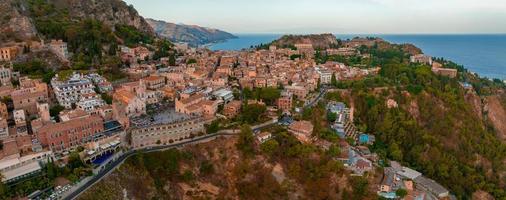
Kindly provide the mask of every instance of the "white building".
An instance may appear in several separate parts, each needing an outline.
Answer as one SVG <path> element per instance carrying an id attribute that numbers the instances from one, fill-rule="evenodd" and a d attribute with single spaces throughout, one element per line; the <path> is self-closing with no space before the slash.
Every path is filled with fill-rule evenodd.
<path id="1" fill-rule="evenodd" d="M 332 72 L 329 70 L 323 69 L 319 67 L 316 67 L 316 70 L 320 77 L 320 84 L 330 84 L 332 79 Z"/>
<path id="2" fill-rule="evenodd" d="M 410 62 L 413 63 L 422 63 L 427 64 L 432 66 L 433 62 L 432 57 L 427 55 L 422 54 L 418 54 L 416 55 L 410 56 Z"/>
<path id="3" fill-rule="evenodd" d="M 9 131 L 8 126 L 7 119 L 5 119 L 1 117 L 0 118 L 0 140 L 8 137 L 9 135 Z"/>
<path id="4" fill-rule="evenodd" d="M 53 78 L 51 82 L 51 86 L 52 86 L 57 99 L 58 103 L 68 109 L 72 108 L 72 104 L 78 103 L 82 95 L 94 93 L 94 86 L 90 80 L 84 77 L 78 73 L 74 73 L 70 79 L 65 81 L 60 81 L 58 75 Z"/>
<path id="5" fill-rule="evenodd" d="M 223 101 L 223 103 L 227 103 L 233 100 L 234 99 L 233 92 L 231 90 L 227 89 L 220 89 L 218 90 L 213 92 L 212 95 L 216 97 L 218 99 Z"/>
<path id="6" fill-rule="evenodd" d="M 3 176 L 1 181 L 5 183 L 13 182 L 30 176 L 39 173 L 42 169 L 42 165 L 47 162 L 48 158 L 52 156 L 52 151 L 40 152 L 42 153 L 33 154 L 21 157 L 9 159 L 5 159 L 0 162 L 0 172 Z"/>
<path id="7" fill-rule="evenodd" d="M 3 66 L 1 66 L 0 69 L 0 81 L 1 85 L 9 85 L 11 84 L 12 72 L 11 68 L 7 68 Z"/>
<path id="8" fill-rule="evenodd" d="M 89 114 L 98 114 L 98 109 L 106 104 L 104 100 L 95 93 L 88 93 L 90 94 L 81 95 L 81 96 L 80 100 L 76 103 L 77 108 L 81 109 L 85 111 Z"/>

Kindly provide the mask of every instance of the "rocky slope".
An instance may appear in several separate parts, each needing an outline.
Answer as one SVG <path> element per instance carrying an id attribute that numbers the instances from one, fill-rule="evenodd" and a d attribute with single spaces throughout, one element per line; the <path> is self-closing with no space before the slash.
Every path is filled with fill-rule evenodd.
<path id="1" fill-rule="evenodd" d="M 260 153 L 250 158 L 245 158 L 236 147 L 237 138 L 221 138 L 210 142 L 186 147 L 177 151 L 172 150 L 135 156 L 127 160 L 122 166 L 78 198 L 83 200 L 102 199 L 255 199 L 352 199 L 361 196 L 365 199 L 374 199 L 373 191 L 379 186 L 375 183 L 378 177 L 371 174 L 365 187 L 361 194 L 354 193 L 354 183 L 366 179 L 351 176 L 342 170 L 336 169 L 332 166 L 335 162 L 317 153 L 296 158 L 292 156 L 286 156 L 282 159 Z"/>
<path id="2" fill-rule="evenodd" d="M 25 15 L 27 8 L 24 4 L 19 4 L 14 0 L 2 0 L 0 3 L 0 43 L 10 41 L 19 41 L 32 38 L 36 35 L 36 30 L 29 17 Z"/>
<path id="3" fill-rule="evenodd" d="M 335 36 L 329 33 L 330 34 L 324 34 L 302 35 L 285 35 L 278 39 L 272 42 L 271 44 L 276 46 L 279 47 L 289 47 L 294 45 L 303 43 L 306 44 L 312 44 L 314 48 L 317 48 L 326 49 L 333 46 L 338 44 L 338 42 Z"/>
<path id="4" fill-rule="evenodd" d="M 236 38 L 236 36 L 226 32 L 217 29 L 202 27 L 194 25 L 188 25 L 176 24 L 158 20 L 151 19 L 147 19 L 147 21 L 151 26 L 157 34 L 174 42 L 181 42 L 188 43 L 193 46 L 201 45 L 216 42 L 223 41 L 229 39 Z"/>
<path id="5" fill-rule="evenodd" d="M 497 135 L 501 140 L 506 141 L 506 109 L 505 105 L 502 104 L 501 101 L 505 101 L 506 97 L 506 95 L 501 96 L 499 95 L 494 95 L 486 98 L 485 110 L 487 111 L 488 117 L 495 129 Z"/>
<path id="6" fill-rule="evenodd" d="M 65 13 L 65 15 L 73 21 L 79 21 L 85 19 L 93 19 L 101 22 L 113 28 L 117 24 L 133 26 L 140 31 L 154 36 L 154 31 L 144 18 L 140 16 L 136 10 L 121 0 L 52 0 L 44 1 L 44 7 L 38 7 L 32 5 L 40 5 L 40 2 L 31 0 L 2 0 L 0 3 L 0 42 L 27 40 L 37 35 L 37 31 L 34 17 L 45 17 L 53 15 L 59 12 Z"/>

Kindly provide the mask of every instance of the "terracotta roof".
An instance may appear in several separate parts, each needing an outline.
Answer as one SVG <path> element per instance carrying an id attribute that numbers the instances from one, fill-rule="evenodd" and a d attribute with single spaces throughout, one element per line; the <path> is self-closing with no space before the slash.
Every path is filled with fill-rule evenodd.
<path id="1" fill-rule="evenodd" d="M 164 78 L 160 76 L 148 76 L 150 77 L 143 78 L 143 80 L 148 81 L 159 81 L 161 78 L 163 81 Z"/>
<path id="2" fill-rule="evenodd" d="M 311 122 L 307 121 L 297 121 L 293 123 L 288 127 L 292 130 L 293 130 L 309 134 L 312 133 L 313 129 L 313 126 Z"/>
<path id="3" fill-rule="evenodd" d="M 113 96 L 115 100 L 117 100 L 125 104 L 129 104 L 136 96 L 132 93 L 126 90 L 117 90 L 114 94 Z"/>
<path id="4" fill-rule="evenodd" d="M 185 99 L 180 100 L 181 103 L 186 104 L 190 103 L 194 101 L 204 97 L 204 95 L 202 94 L 196 94 L 194 95 L 193 95 Z"/>

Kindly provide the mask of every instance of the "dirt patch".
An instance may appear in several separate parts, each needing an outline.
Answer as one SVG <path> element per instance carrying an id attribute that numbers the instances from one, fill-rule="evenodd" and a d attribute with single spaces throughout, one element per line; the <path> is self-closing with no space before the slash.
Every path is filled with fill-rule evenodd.
<path id="1" fill-rule="evenodd" d="M 286 178 L 283 168 L 278 162 L 273 168 L 271 173 L 279 184 L 282 184 L 283 182 Z"/>
<path id="2" fill-rule="evenodd" d="M 482 102 L 480 97 L 473 91 L 467 91 L 466 95 L 465 93 L 465 101 L 472 105 L 473 111 L 478 115 L 480 119 L 483 119 L 483 115 Z"/>

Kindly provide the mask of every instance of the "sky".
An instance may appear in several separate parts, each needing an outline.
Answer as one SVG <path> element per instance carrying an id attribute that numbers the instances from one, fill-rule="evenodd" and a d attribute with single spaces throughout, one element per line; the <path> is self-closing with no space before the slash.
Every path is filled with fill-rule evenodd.
<path id="1" fill-rule="evenodd" d="M 482 33 L 506 33 L 506 0 L 124 0 L 129 4 L 133 5 L 143 17 L 190 25 L 197 25 L 216 28 L 233 33 L 318 33 L 326 32 L 340 34 L 449 34 Z"/>

